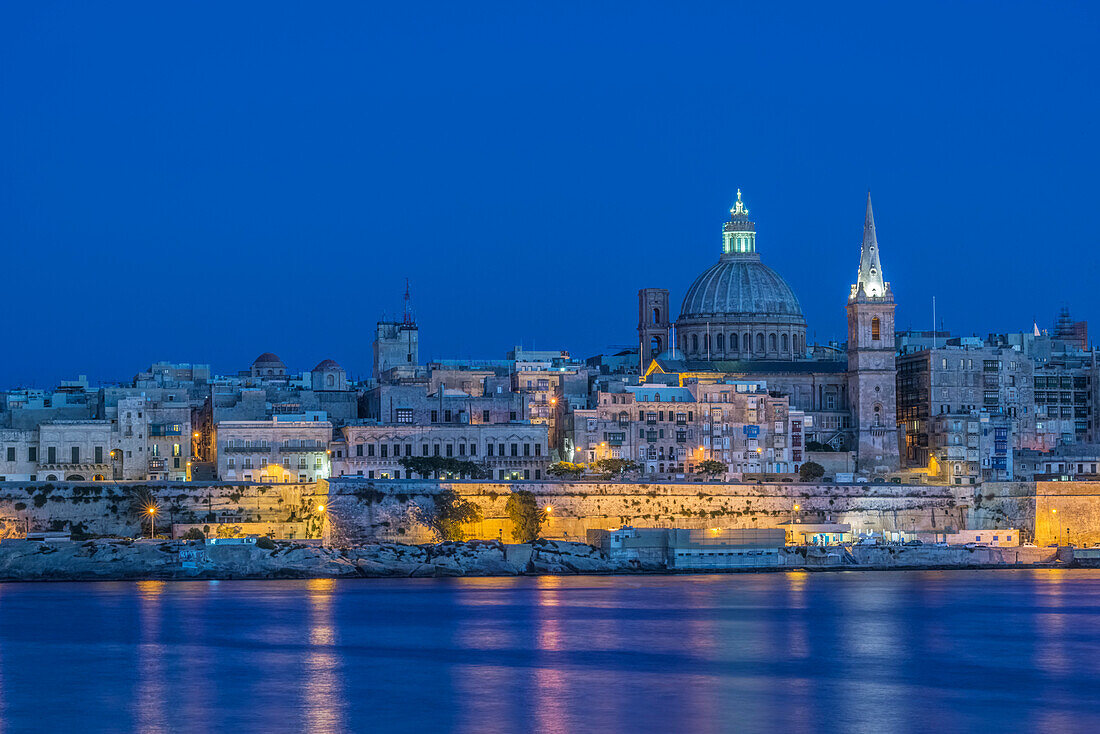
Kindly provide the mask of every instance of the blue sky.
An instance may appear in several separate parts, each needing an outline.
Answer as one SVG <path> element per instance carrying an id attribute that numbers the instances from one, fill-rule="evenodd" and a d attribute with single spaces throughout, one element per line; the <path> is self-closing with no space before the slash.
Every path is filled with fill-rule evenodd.
<path id="1" fill-rule="evenodd" d="M 898 326 L 930 327 L 933 294 L 945 327 L 964 334 L 1048 327 L 1063 303 L 1079 318 L 1096 319 L 1098 120 L 1097 10 L 1092 4 L 936 3 L 911 4 L 383 3 L 36 3 L 6 4 L 0 13 L 0 232 L 6 268 L 0 385 L 49 385 L 74 374 L 121 380 L 157 359 L 211 363 L 216 371 L 235 371 L 270 350 L 298 370 L 331 356 L 355 375 L 368 375 L 374 321 L 400 312 L 405 277 L 410 279 L 424 357 L 499 357 L 514 344 L 589 354 L 635 342 L 637 288 L 667 286 L 676 305 L 691 282 L 719 253 L 721 225 L 739 186 L 756 220 L 761 256 L 793 285 L 817 340 L 844 339 L 844 300 L 857 268 L 866 190 L 873 193 L 884 270 L 898 298 Z"/>

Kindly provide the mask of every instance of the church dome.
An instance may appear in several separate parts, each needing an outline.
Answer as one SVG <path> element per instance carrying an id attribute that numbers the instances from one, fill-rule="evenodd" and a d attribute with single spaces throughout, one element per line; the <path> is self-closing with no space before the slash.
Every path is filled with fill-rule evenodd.
<path id="1" fill-rule="evenodd" d="M 257 367 L 261 366 L 265 367 L 272 366 L 272 367 L 276 366 L 285 368 L 285 365 L 279 357 L 270 352 L 265 352 L 255 359 L 253 366 Z"/>
<path id="2" fill-rule="evenodd" d="M 709 319 L 731 317 L 743 317 L 754 321 L 759 317 L 780 317 L 778 321 L 788 321 L 792 323 L 804 323 L 802 311 L 797 297 L 782 277 L 759 260 L 759 256 L 754 254 L 723 255 L 719 261 L 701 274 L 688 290 L 681 306 L 680 317 L 684 319 Z"/>
<path id="3" fill-rule="evenodd" d="M 761 261 L 756 249 L 756 230 L 738 190 L 737 200 L 730 212 L 730 220 L 724 224 L 722 248 L 718 262 L 700 274 L 686 292 L 676 324 L 678 346 L 688 360 L 795 360 L 805 356 L 806 324 L 799 301 L 784 279 Z"/>

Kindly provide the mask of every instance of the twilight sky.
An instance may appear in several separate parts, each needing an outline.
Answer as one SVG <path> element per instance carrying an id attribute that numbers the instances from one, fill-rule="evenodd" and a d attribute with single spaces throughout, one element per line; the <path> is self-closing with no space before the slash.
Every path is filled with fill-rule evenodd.
<path id="1" fill-rule="evenodd" d="M 512 345 L 568 349 L 579 357 L 635 342 L 637 288 L 667 286 L 677 307 L 692 279 L 718 257 L 722 224 L 739 186 L 756 220 L 761 257 L 792 284 L 816 339 L 844 338 L 844 302 L 857 268 L 866 190 L 872 189 L 884 270 L 898 301 L 898 327 L 930 328 L 932 295 L 946 328 L 964 334 L 1049 328 L 1060 304 L 1100 325 L 1097 309 L 1100 31 L 1095 4 L 935 3 L 894 4 L 732 3 L 72 3 L 6 3 L 0 13 L 0 225 L 5 275 L 0 386 L 47 386 L 82 372 L 97 380 L 124 379 L 156 360 L 206 362 L 222 373 L 247 367 L 259 352 L 274 351 L 295 371 L 333 357 L 355 376 L 368 375 L 374 322 L 399 313 L 408 276 L 425 357 L 502 357 Z"/>

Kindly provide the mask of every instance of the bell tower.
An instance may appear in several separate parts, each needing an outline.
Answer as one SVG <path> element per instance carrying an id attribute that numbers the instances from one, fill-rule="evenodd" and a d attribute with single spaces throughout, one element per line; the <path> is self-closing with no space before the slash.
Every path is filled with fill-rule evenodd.
<path id="1" fill-rule="evenodd" d="M 646 288 L 638 291 L 639 319 L 638 323 L 640 374 L 644 374 L 653 359 L 670 348 L 669 293 L 668 289 Z"/>
<path id="2" fill-rule="evenodd" d="M 895 472 L 900 466 L 896 411 L 896 374 L 894 328 L 895 303 L 889 283 L 884 281 L 880 258 L 870 193 L 868 193 L 859 270 L 847 304 L 848 336 L 848 390 L 853 416 L 857 455 L 856 464 L 858 472 Z"/>

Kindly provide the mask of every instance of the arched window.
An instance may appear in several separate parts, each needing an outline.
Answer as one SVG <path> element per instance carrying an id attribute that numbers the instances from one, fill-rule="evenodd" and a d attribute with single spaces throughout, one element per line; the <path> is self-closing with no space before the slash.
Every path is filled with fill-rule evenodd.
<path id="1" fill-rule="evenodd" d="M 789 351 L 789 339 L 788 335 L 784 333 L 781 338 L 782 351 L 785 353 Z"/>
<path id="2" fill-rule="evenodd" d="M 795 334 L 793 338 L 794 344 L 794 351 L 799 354 L 803 353 L 802 352 L 801 343 L 801 335 Z"/>
<path id="3" fill-rule="evenodd" d="M 709 334 L 703 336 L 703 350 L 709 352 L 710 346 L 710 339 Z"/>
<path id="4" fill-rule="evenodd" d="M 724 335 L 720 333 L 715 336 L 716 342 L 716 349 L 720 352 L 724 350 Z"/>
<path id="5" fill-rule="evenodd" d="M 742 349 L 746 352 L 752 353 L 752 339 L 750 334 L 746 332 L 743 334 Z"/>
<path id="6" fill-rule="evenodd" d="M 653 308 L 652 313 L 653 324 L 661 324 L 660 317 L 660 312 L 659 308 Z"/>
<path id="7" fill-rule="evenodd" d="M 871 337 L 874 342 L 880 340 L 880 320 L 877 316 L 872 318 L 871 323 Z"/>
<path id="8" fill-rule="evenodd" d="M 651 353 L 655 355 L 660 353 L 662 351 L 661 346 L 661 340 L 659 336 L 654 336 L 651 341 Z"/>
<path id="9" fill-rule="evenodd" d="M 698 335 L 694 334 L 691 336 L 692 348 L 692 352 L 694 353 L 698 352 L 699 344 Z"/>
<path id="10" fill-rule="evenodd" d="M 729 349 L 732 351 L 738 351 L 738 335 L 735 333 L 731 333 L 729 336 Z"/>
<path id="11" fill-rule="evenodd" d="M 876 426 L 881 426 L 882 424 L 881 405 L 875 404 L 873 408 L 873 424 Z"/>
<path id="12" fill-rule="evenodd" d="M 765 337 L 763 333 L 758 333 L 756 337 L 756 352 L 763 354 L 765 351 Z"/>
<path id="13" fill-rule="evenodd" d="M 335 378 L 333 374 L 328 374 L 326 377 L 326 385 L 329 387 L 333 387 L 335 384 Z"/>
<path id="14" fill-rule="evenodd" d="M 777 337 L 774 333 L 769 335 L 769 349 L 772 353 L 777 351 Z"/>

